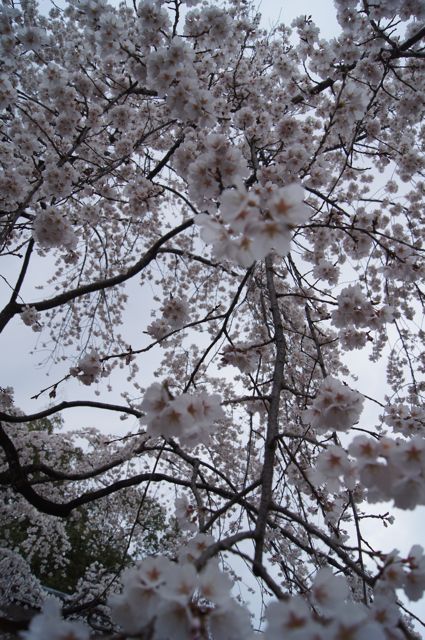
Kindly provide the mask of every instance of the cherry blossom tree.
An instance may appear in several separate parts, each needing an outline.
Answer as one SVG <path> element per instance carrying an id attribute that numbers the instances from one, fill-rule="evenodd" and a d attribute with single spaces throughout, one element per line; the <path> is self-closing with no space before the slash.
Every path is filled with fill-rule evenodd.
<path id="1" fill-rule="evenodd" d="M 425 554 L 419 543 L 406 556 L 391 548 L 377 548 L 364 533 L 365 522 L 374 517 L 377 527 L 393 524 L 392 506 L 409 511 L 425 504 L 424 332 L 422 326 L 424 173 L 425 7 L 421 0 L 334 0 L 340 32 L 327 42 L 308 15 L 266 31 L 249 1 L 146 0 L 115 6 L 104 0 L 69 0 L 64 11 L 54 6 L 46 17 L 33 0 L 2 0 L 0 19 L 1 190 L 0 248 L 4 266 L 0 328 L 4 342 L 30 331 L 50 377 L 30 369 L 20 339 L 14 341 L 13 357 L 31 377 L 32 409 L 11 386 L 4 357 L 0 392 L 0 588 L 0 628 L 19 632 L 6 606 L 17 603 L 33 607 L 33 616 L 19 637 L 28 640 L 138 638 L 143 640 L 342 639 L 404 640 L 417 637 L 407 600 L 420 601 L 425 587 Z M 42 575 L 66 571 L 74 531 L 99 531 L 82 543 L 115 550 L 120 559 L 113 567 L 88 561 L 83 576 L 63 601 L 47 596 Z M 385 372 L 379 394 L 353 375 L 353 364 L 360 360 Z M 161 509 L 163 534 L 150 547 L 144 538 L 152 504 Z M 115 436 L 104 427 L 105 415 L 127 420 Z M 234 587 L 251 575 L 255 587 L 250 616 L 248 591 Z M 60 429 L 36 429 L 43 419 L 66 421 Z M 22 534 L 18 544 L 11 533 L 20 522 Z M 68 417 L 83 409 L 77 427 Z M 91 519 L 90 528 L 77 529 L 80 520 Z M 44 572 L 34 574 L 34 556 Z"/>

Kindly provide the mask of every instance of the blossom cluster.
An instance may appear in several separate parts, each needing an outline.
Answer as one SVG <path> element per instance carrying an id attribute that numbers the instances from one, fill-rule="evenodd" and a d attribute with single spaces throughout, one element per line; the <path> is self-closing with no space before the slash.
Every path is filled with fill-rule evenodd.
<path id="1" fill-rule="evenodd" d="M 9 386 L 7 387 L 0 387 L 0 408 L 4 411 L 9 411 L 13 410 L 14 402 L 14 389 Z"/>
<path id="2" fill-rule="evenodd" d="M 424 550 L 421 545 L 414 545 L 409 552 L 407 558 L 401 558 L 399 554 L 396 550 L 386 556 L 384 567 L 382 573 L 381 585 L 385 588 L 389 588 L 393 590 L 403 588 L 405 593 L 409 600 L 416 601 L 421 599 L 425 590 L 425 559 Z"/>
<path id="3" fill-rule="evenodd" d="M 337 299 L 338 307 L 331 314 L 332 321 L 335 326 L 340 329 L 340 336 L 341 346 L 345 349 L 349 350 L 362 348 L 366 343 L 368 338 L 367 333 L 358 330 L 361 329 L 380 329 L 384 324 L 394 321 L 393 309 L 388 305 L 383 305 L 380 309 L 375 308 L 371 301 L 365 296 L 360 285 L 357 284 L 343 289 Z"/>
<path id="4" fill-rule="evenodd" d="M 227 258 L 247 268 L 256 260 L 264 259 L 273 249 L 279 256 L 285 256 L 289 252 L 292 230 L 306 221 L 310 215 L 308 207 L 303 203 L 304 193 L 303 188 L 298 184 L 292 184 L 285 187 L 277 187 L 268 183 L 265 188 L 250 192 L 243 186 L 225 190 L 220 197 L 219 217 L 214 217 L 207 214 L 201 214 L 196 217 L 196 222 L 201 228 L 201 238 L 208 244 L 212 244 L 214 253 L 217 259 Z"/>
<path id="5" fill-rule="evenodd" d="M 303 412 L 303 419 L 313 427 L 317 433 L 321 434 L 330 430 L 341 431 L 348 431 L 358 420 L 362 411 L 364 398 L 360 393 L 352 390 L 335 378 L 328 376 L 322 383 L 310 408 Z"/>
<path id="6" fill-rule="evenodd" d="M 43 589 L 39 580 L 32 574 L 30 563 L 17 552 L 11 550 L 0 544 L 0 610 L 10 606 L 10 604 L 18 601 L 24 602 L 33 607 L 39 607 L 43 600 Z M 4 523 L 4 510 L 2 510 L 2 520 Z"/>
<path id="7" fill-rule="evenodd" d="M 338 445 L 328 447 L 320 453 L 316 460 L 315 467 L 310 469 L 308 475 L 311 482 L 315 485 L 325 485 L 328 491 L 332 493 L 337 491 L 343 486 L 350 490 L 354 489 L 357 477 L 356 474 L 356 468 L 344 449 Z"/>
<path id="8" fill-rule="evenodd" d="M 187 496 L 181 495 L 176 498 L 175 503 L 175 515 L 178 525 L 181 530 L 196 531 L 197 529 L 195 509 L 193 505 L 189 503 Z"/>
<path id="9" fill-rule="evenodd" d="M 252 373 L 258 365 L 259 357 L 259 351 L 248 344 L 241 344 L 235 345 L 228 345 L 223 348 L 222 353 L 221 366 L 230 365 L 237 368 L 244 373 Z"/>
<path id="10" fill-rule="evenodd" d="M 142 176 L 137 176 L 137 178 L 131 181 L 124 189 L 124 193 L 128 200 L 128 214 L 131 219 L 137 220 L 141 219 L 150 211 L 157 206 L 161 192 L 161 188 Z M 129 116 L 125 107 L 118 107 L 125 112 L 119 115 L 124 116 L 127 120 Z"/>
<path id="11" fill-rule="evenodd" d="M 113 622 L 124 632 L 123 637 L 144 637 L 147 633 L 152 640 L 195 640 L 203 634 L 214 640 L 249 640 L 255 637 L 247 610 L 234 601 L 231 595 L 232 580 L 220 570 L 217 560 L 209 560 L 202 569 L 197 569 L 196 562 L 206 548 L 214 542 L 213 537 L 198 533 L 179 553 L 175 561 L 163 556 L 147 557 L 134 566 L 124 570 L 121 575 L 122 591 L 110 596 L 108 602 Z M 352 600 L 345 577 L 334 575 L 329 568 L 321 568 L 315 576 L 307 597 L 298 595 L 270 603 L 266 611 L 265 640 L 313 640 L 349 638 L 372 638 L 376 640 L 397 640 L 403 637 L 397 629 L 399 618 L 394 589 L 403 587 L 410 600 L 418 600 L 425 586 L 425 561 L 422 548 L 417 544 L 411 550 L 407 559 L 401 559 L 395 551 L 386 557 L 381 579 L 375 588 L 373 602 L 368 606 Z M 51 598 L 45 601 L 42 613 L 33 618 L 28 631 L 21 633 L 22 640 L 59 640 L 65 636 L 77 640 L 89 640 L 89 628 L 82 622 L 64 620 L 61 616 L 59 603 Z"/>
<path id="12" fill-rule="evenodd" d="M 396 628 L 399 616 L 393 595 L 376 592 L 373 604 L 369 607 L 359 602 L 354 602 L 349 596 L 349 588 L 344 576 L 335 576 L 329 568 L 321 568 L 316 575 L 309 591 L 310 604 L 320 616 L 314 614 L 307 600 L 301 596 L 294 596 L 282 601 L 273 602 L 269 605 L 266 613 L 267 625 L 264 635 L 265 640 L 325 640 L 338 640 L 344 638 L 365 638 L 376 640 L 397 639 L 404 637 L 398 635 Z"/>
<path id="13" fill-rule="evenodd" d="M 91 352 L 85 354 L 79 361 L 77 367 L 73 367 L 69 370 L 71 375 L 78 378 L 79 381 L 88 386 L 95 382 L 102 372 L 102 365 L 100 357 L 96 351 L 92 350 Z"/>
<path id="14" fill-rule="evenodd" d="M 360 482 L 367 490 L 366 498 L 370 503 L 393 500 L 396 507 L 409 510 L 425 503 L 425 440 L 417 435 L 408 440 L 396 439 L 382 437 L 378 440 L 359 434 L 353 439 L 348 448 L 348 453 L 339 445 L 331 446 L 319 454 L 315 469 L 310 472 L 310 479 L 317 484 L 325 484 L 330 491 L 337 491 L 342 484 L 352 490 L 356 482 Z"/>
<path id="15" fill-rule="evenodd" d="M 360 285 L 356 284 L 343 289 L 337 299 L 338 305 L 337 309 L 332 312 L 332 322 L 336 327 L 341 328 L 351 325 L 361 328 L 369 327 L 378 320 L 375 311 L 371 302 L 364 294 Z"/>
<path id="16" fill-rule="evenodd" d="M 420 257 L 417 252 L 409 248 L 398 246 L 392 260 L 391 260 L 382 268 L 382 272 L 385 277 L 391 280 L 397 280 L 408 283 L 412 283 L 423 278 L 425 273 L 424 267 Z"/>
<path id="17" fill-rule="evenodd" d="M 57 207 L 48 207 L 37 213 L 33 223 L 33 236 L 36 241 L 42 248 L 47 249 L 58 247 L 70 250 L 75 249 L 77 242 L 77 238 L 70 222 Z"/>
<path id="18" fill-rule="evenodd" d="M 420 436 L 415 436 L 408 440 L 395 439 L 384 437 L 377 441 L 365 436 L 356 436 L 349 448 L 349 453 L 356 460 L 360 482 L 368 489 L 367 498 L 370 502 L 394 500 L 394 505 L 401 509 L 413 509 L 419 505 L 425 505 L 425 440 Z"/>
<path id="19" fill-rule="evenodd" d="M 24 324 L 31 327 L 34 332 L 39 332 L 42 330 L 42 326 L 40 322 L 40 315 L 36 308 L 32 306 L 25 306 L 23 310 L 20 315 L 22 320 Z"/>
<path id="20" fill-rule="evenodd" d="M 392 428 L 394 432 L 400 433 L 407 437 L 414 435 L 425 434 L 425 408 L 420 406 L 409 406 L 405 404 L 400 403 L 388 406 L 384 419 L 385 423 Z"/>
<path id="21" fill-rule="evenodd" d="M 52 598 L 50 598 L 45 601 L 41 614 L 33 617 L 30 624 L 28 631 L 20 633 L 21 640 L 61 640 L 65 639 L 72 640 L 89 640 L 91 633 L 90 627 L 79 621 L 72 621 L 64 620 L 61 615 L 61 607 L 60 602 Z"/>
<path id="22" fill-rule="evenodd" d="M 161 308 L 161 317 L 154 320 L 147 328 L 147 333 L 151 336 L 158 340 L 160 340 L 168 334 L 183 327 L 187 322 L 189 318 L 188 309 L 188 300 L 184 297 L 176 298 L 174 297 L 164 302 Z"/>
<path id="23" fill-rule="evenodd" d="M 420 0 L 410 0 L 406 2 L 405 0 L 387 0 L 386 2 L 382 2 L 371 5 L 370 10 L 373 19 L 378 20 L 385 18 L 391 19 L 395 14 L 399 14 L 402 20 L 406 20 L 413 16 L 420 20 L 425 20 L 425 8 L 423 4 Z M 356 6 L 357 2 L 352 2 L 348 4 L 343 0 L 337 0 L 335 4 L 341 13 L 344 9 L 346 10 L 352 6 Z"/>
<path id="24" fill-rule="evenodd" d="M 203 127 L 214 124 L 215 120 L 214 114 L 215 104 L 212 93 L 202 86 L 198 77 L 193 49 L 180 37 L 175 37 L 169 46 L 159 48 L 150 54 L 147 64 L 147 83 L 149 87 L 157 91 L 159 95 L 164 96 L 171 114 L 184 121 L 194 122 Z"/>
<path id="25" fill-rule="evenodd" d="M 138 635 L 149 629 L 153 640 L 191 640 L 200 637 L 200 629 L 207 630 L 208 637 L 218 640 L 235 640 L 252 637 L 249 613 L 231 598 L 232 583 L 228 576 L 220 571 L 217 560 L 210 560 L 203 569 L 198 572 L 194 563 L 206 547 L 214 541 L 211 537 L 199 534 L 185 547 L 180 550 L 178 561 L 174 562 L 165 557 L 147 557 L 134 567 L 125 570 L 121 576 L 123 587 L 122 593 L 110 596 L 109 602 L 112 612 L 112 620 L 122 628 L 126 634 Z"/>
<path id="26" fill-rule="evenodd" d="M 313 269 L 313 276 L 319 280 L 327 280 L 331 284 L 337 284 L 339 275 L 339 271 L 338 267 L 324 257 L 319 257 L 319 258 Z"/>
<path id="27" fill-rule="evenodd" d="M 174 160 L 175 167 L 178 173 L 189 182 L 189 194 L 192 200 L 205 210 L 214 210 L 213 201 L 218 199 L 223 190 L 240 185 L 249 174 L 249 168 L 240 148 L 230 144 L 225 135 L 213 133 L 206 136 L 202 143 L 201 150 L 198 142 L 189 136 L 182 147 L 177 150 Z"/>
<path id="28" fill-rule="evenodd" d="M 201 443 L 207 443 L 210 435 L 217 426 L 213 424 L 225 417 L 220 404 L 220 397 L 216 394 L 209 394 L 202 392 L 195 394 L 183 394 L 174 398 L 165 384 L 153 383 L 146 391 L 140 407 L 145 414 L 143 420 L 147 425 L 147 433 L 154 437 L 162 436 L 166 438 L 179 438 L 180 442 L 191 449 Z"/>

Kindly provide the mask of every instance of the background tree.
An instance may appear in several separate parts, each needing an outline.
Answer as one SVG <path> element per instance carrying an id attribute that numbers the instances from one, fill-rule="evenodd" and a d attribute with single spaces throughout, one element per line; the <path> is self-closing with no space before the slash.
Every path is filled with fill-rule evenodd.
<path id="1" fill-rule="evenodd" d="M 178 526 L 174 519 L 169 522 L 165 509 L 153 499 L 145 496 L 138 488 L 123 489 L 118 500 L 107 497 L 78 508 L 57 528 L 55 519 L 42 516 L 23 503 L 20 496 L 4 487 L 2 493 L 2 528 L 0 536 L 0 547 L 12 549 L 20 554 L 28 563 L 34 575 L 44 587 L 57 590 L 65 596 L 72 595 L 80 601 L 83 597 L 78 588 L 90 567 L 97 578 L 108 579 L 143 556 L 169 552 L 177 544 Z M 27 470 L 31 469 L 34 476 L 33 484 L 43 484 L 45 480 L 41 471 L 51 462 L 49 451 L 40 446 L 41 439 L 34 446 L 36 432 L 47 435 L 50 444 L 61 437 L 60 429 L 64 427 L 59 418 L 44 418 L 25 425 L 29 435 L 28 445 L 34 455 L 33 462 L 27 465 Z M 52 463 L 62 469 L 80 466 L 85 451 L 70 440 L 71 447 L 53 445 L 61 454 L 61 459 Z M 62 502 L 72 497 L 59 474 L 54 485 Z M 95 489 L 96 483 L 87 478 L 86 489 Z M 85 484 L 80 484 L 80 491 Z"/>
<path id="2" fill-rule="evenodd" d="M 267 32 L 248 3 L 233 0 L 223 5 L 153 1 L 115 7 L 97 0 L 72 1 L 44 17 L 32 1 L 2 4 L 0 102 L 2 108 L 0 248 L 8 270 L 3 281 L 7 296 L 0 317 L 5 342 L 20 321 L 41 335 L 38 346 L 54 380 L 33 390 L 37 408 L 23 413 L 14 403 L 12 388 L 3 386 L 0 396 L 2 518 L 10 518 L 8 504 L 28 530 L 19 550 L 49 563 L 41 572 L 65 568 L 67 549 L 58 543 L 79 532 L 78 514 L 93 518 L 85 543 L 88 563 L 94 546 L 105 555 L 118 532 L 115 549 L 136 558 L 159 548 L 144 548 L 143 515 L 154 504 L 161 528 L 175 516 L 180 529 L 165 536 L 163 552 L 122 573 L 123 592 L 119 595 L 117 557 L 111 558 L 115 573 L 106 577 L 89 567 L 78 588 L 76 604 L 64 608 L 63 615 L 88 613 L 91 625 L 106 632 L 119 626 L 126 635 L 147 638 L 247 638 L 254 634 L 245 608 L 231 603 L 229 577 L 247 565 L 265 602 L 273 596 L 262 631 L 267 639 L 334 637 L 412 638 L 412 620 L 397 603 L 396 589 L 417 602 L 425 589 L 424 549 L 415 544 L 407 557 L 373 546 L 362 531 L 369 516 L 387 525 L 393 520 L 385 504 L 383 513 L 369 512 L 367 503 L 388 502 L 409 511 L 425 503 L 424 387 L 421 315 L 423 307 L 423 115 L 425 10 L 421 1 L 334 2 L 341 32 L 326 42 L 308 15 Z M 85 639 L 89 631 L 62 618 L 51 602 L 24 637 L 31 640 L 61 632 Z M 351 375 L 357 354 L 370 363 L 384 363 L 386 381 L 376 392 Z M 26 426 L 59 415 L 74 416 L 60 434 Z M 112 438 L 103 428 L 105 414 L 128 419 L 129 431 Z M 3 582 L 20 573 L 8 549 Z M 23 571 L 18 587 L 30 592 L 30 577 Z M 85 408 L 83 426 L 73 427 L 80 408 Z M 89 614 L 101 606 L 101 623 Z"/>

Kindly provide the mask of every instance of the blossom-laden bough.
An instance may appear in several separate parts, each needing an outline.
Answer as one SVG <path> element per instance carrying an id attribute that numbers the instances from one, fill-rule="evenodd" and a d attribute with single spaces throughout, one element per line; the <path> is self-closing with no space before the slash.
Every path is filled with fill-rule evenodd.
<path id="1" fill-rule="evenodd" d="M 0 16 L 0 221 L 2 362 L 18 363 L 21 375 L 12 381 L 5 365 L 0 390 L 0 627 L 27 640 L 134 638 L 141 640 L 342 639 L 402 640 L 415 637 L 416 616 L 398 598 L 420 601 L 425 587 L 425 561 L 422 546 L 414 544 L 408 553 L 380 547 L 363 532 L 365 519 L 387 527 L 393 523 L 392 505 L 409 511 L 425 504 L 423 301 L 425 9 L 421 0 L 334 0 L 340 31 L 327 42 L 308 15 L 266 31 L 254 9 L 245 1 L 151 0 L 115 5 L 103 0 L 71 0 L 43 15 L 33 0 L 3 0 Z M 50 375 L 48 382 L 23 351 L 30 330 Z M 25 624 L 13 618 L 13 609 L 32 606 Z M 350 374 L 362 357 L 370 371 L 361 378 Z M 115 416 L 126 422 L 114 437 L 109 426 Z M 369 383 L 377 370 L 382 377 L 381 387 Z M 30 372 L 31 402 L 24 394 Z"/>

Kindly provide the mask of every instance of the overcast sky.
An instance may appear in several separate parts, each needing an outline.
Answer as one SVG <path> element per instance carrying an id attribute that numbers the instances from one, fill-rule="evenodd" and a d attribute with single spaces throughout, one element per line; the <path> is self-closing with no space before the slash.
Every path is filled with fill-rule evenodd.
<path id="1" fill-rule="evenodd" d="M 333 0 L 263 0 L 256 5 L 262 15 L 263 23 L 266 28 L 275 25 L 278 21 L 289 25 L 294 19 L 300 15 L 311 15 L 314 21 L 321 31 L 321 37 L 326 38 L 332 38 L 338 33 L 339 27 L 335 15 Z"/>

